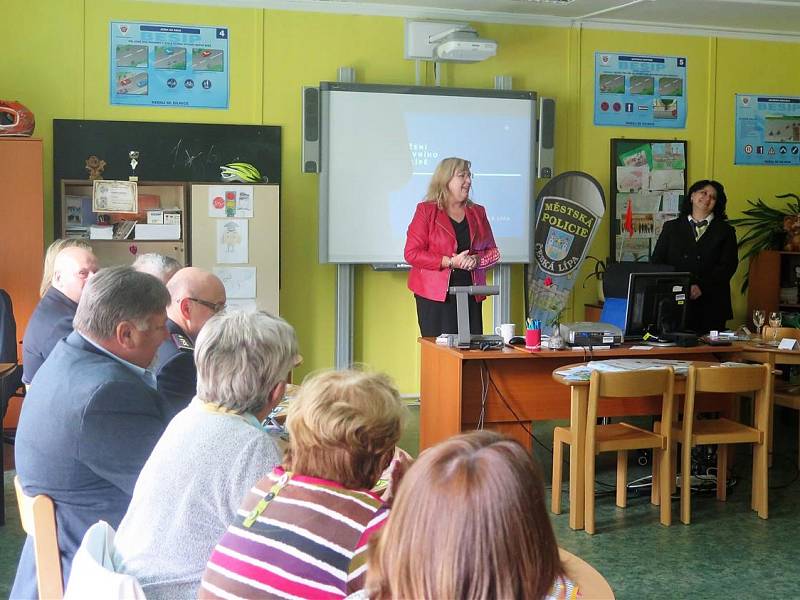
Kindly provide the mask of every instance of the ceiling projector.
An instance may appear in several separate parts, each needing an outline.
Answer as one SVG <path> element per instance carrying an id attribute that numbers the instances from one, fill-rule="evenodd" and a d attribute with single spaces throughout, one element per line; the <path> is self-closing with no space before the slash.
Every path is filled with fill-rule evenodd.
<path id="1" fill-rule="evenodd" d="M 457 62 L 466 63 L 483 61 L 496 55 L 497 49 L 497 41 L 479 38 L 476 30 L 466 28 L 453 31 L 445 32 L 436 36 L 431 36 L 430 42 L 439 41 L 433 50 L 434 60 L 449 62 Z"/>

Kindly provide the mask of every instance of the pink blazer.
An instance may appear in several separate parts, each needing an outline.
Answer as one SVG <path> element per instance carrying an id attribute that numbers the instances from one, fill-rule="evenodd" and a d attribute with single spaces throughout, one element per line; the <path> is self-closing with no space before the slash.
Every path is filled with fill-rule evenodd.
<path id="1" fill-rule="evenodd" d="M 442 256 L 451 256 L 456 253 L 457 243 L 454 230 L 448 216 L 444 210 L 439 209 L 435 201 L 423 201 L 418 204 L 413 218 L 408 228 L 404 255 L 405 261 L 412 266 L 408 279 L 408 288 L 417 295 L 436 301 L 442 301 L 446 299 L 450 276 L 452 269 L 440 267 Z M 484 208 L 474 203 L 466 206 L 465 210 L 470 232 L 470 254 L 478 255 L 479 259 L 478 267 L 471 272 L 473 285 L 486 285 L 486 270 L 498 262 L 500 257 Z M 476 300 L 482 301 L 485 296 L 476 296 Z"/>

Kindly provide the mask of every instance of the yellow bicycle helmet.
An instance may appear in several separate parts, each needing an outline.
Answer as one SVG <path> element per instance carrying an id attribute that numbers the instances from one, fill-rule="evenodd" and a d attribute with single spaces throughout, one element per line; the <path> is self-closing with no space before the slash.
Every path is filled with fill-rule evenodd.
<path id="1" fill-rule="evenodd" d="M 220 167 L 222 181 L 227 182 L 258 183 L 263 183 L 267 182 L 267 178 L 262 176 L 256 167 L 249 163 L 237 162 L 231 162 Z"/>

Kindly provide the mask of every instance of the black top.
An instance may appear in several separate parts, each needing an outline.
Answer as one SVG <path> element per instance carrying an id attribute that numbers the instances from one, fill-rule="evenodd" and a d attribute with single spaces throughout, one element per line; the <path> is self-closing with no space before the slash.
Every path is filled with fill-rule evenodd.
<path id="1" fill-rule="evenodd" d="M 724 329 L 726 321 L 733 317 L 730 287 L 730 281 L 738 266 L 737 240 L 734 228 L 722 218 L 713 218 L 700 238 L 696 240 L 693 225 L 685 215 L 665 223 L 651 257 L 651 263 L 671 265 L 678 271 L 689 271 L 692 275 L 692 282 L 700 287 L 702 295 L 689 303 L 689 327 L 700 333 L 706 333 L 713 329 Z"/>
<path id="2" fill-rule="evenodd" d="M 187 406 L 196 393 L 196 370 L 193 353 L 193 343 L 183 330 L 172 319 L 167 319 L 166 325 L 170 335 L 159 347 L 154 370 L 158 389 L 165 401 L 165 411 L 169 419 Z"/>
<path id="3" fill-rule="evenodd" d="M 468 221 L 465 217 L 460 223 L 451 218 L 450 220 L 455 232 L 457 243 L 457 254 L 469 249 L 470 245 L 470 233 Z M 450 279 L 450 286 L 469 286 L 473 283 L 471 275 L 469 271 L 453 268 Z"/>

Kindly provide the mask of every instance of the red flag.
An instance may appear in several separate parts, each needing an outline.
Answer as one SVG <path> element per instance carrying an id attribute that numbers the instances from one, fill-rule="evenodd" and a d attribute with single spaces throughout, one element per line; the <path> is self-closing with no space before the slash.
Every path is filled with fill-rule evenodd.
<path id="1" fill-rule="evenodd" d="M 632 203 L 629 198 L 627 205 L 624 226 L 624 230 L 628 232 L 630 238 L 632 237 L 634 232 L 633 227 L 633 222 Z"/>

